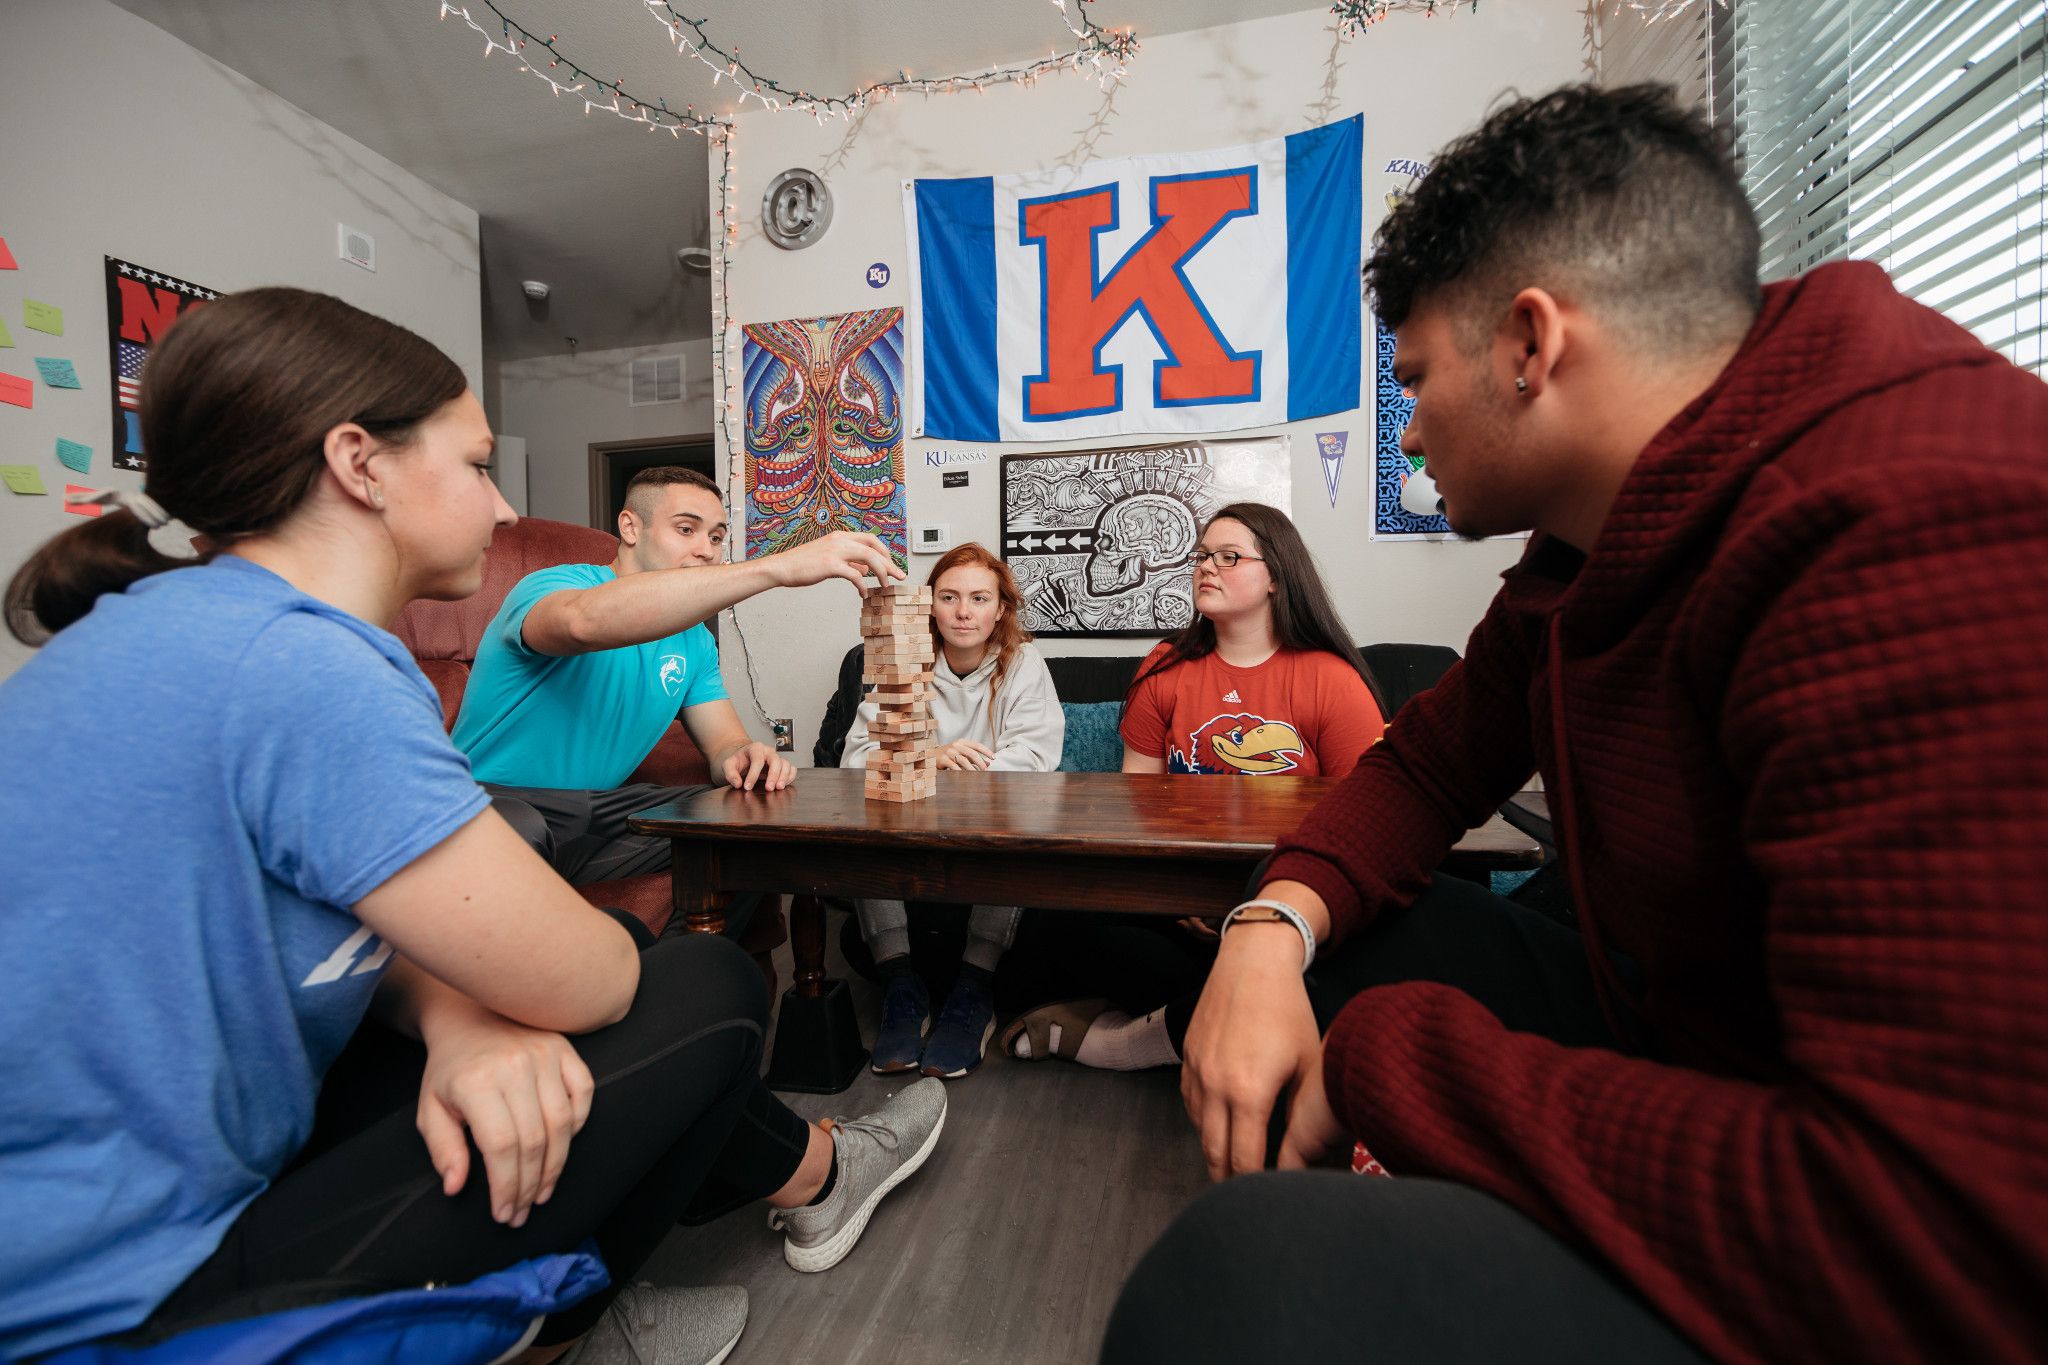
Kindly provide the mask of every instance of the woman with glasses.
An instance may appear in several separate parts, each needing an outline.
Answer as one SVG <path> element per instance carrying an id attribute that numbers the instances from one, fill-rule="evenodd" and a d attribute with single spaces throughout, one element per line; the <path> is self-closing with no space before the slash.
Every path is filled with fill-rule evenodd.
<path id="1" fill-rule="evenodd" d="M 1127 695 L 1122 726 L 1125 772 L 1259 777 L 1346 776 L 1385 727 L 1375 685 L 1336 612 L 1299 532 L 1282 512 L 1248 501 L 1223 507 L 1206 525 L 1194 553 L 1195 620 L 1148 655 Z M 1089 939 L 1089 952 L 1067 943 L 1069 961 L 1118 964 L 1101 989 L 1120 1003 L 1172 1000 L 1160 1009 L 1118 1010 L 1108 997 L 1063 1002 L 1028 1011 L 1005 1030 L 1002 1043 L 1013 1056 L 1036 1060 L 1055 1055 L 1114 1070 L 1179 1063 L 1180 1044 L 1215 943 L 1214 929 L 1197 920 L 1168 926 L 1153 918 L 1072 917 L 1061 932 Z"/>

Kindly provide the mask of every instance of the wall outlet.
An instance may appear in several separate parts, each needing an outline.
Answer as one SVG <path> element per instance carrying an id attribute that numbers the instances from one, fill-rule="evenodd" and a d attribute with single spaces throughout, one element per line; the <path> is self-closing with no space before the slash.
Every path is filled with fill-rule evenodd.
<path id="1" fill-rule="evenodd" d="M 785 717 L 771 720 L 771 729 L 777 751 L 794 751 L 793 721 Z"/>

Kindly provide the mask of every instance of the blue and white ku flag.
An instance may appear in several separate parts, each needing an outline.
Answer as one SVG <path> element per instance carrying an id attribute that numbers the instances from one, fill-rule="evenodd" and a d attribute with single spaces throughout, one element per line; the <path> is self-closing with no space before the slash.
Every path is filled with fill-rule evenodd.
<path id="1" fill-rule="evenodd" d="M 913 432 L 934 439 L 1009 442 L 1245 429 L 1356 409 L 1366 393 L 1362 300 L 1362 117 L 1255 144 L 1185 154 L 1135 157 L 1031 173 L 907 182 L 905 192 L 912 304 L 910 339 Z"/>

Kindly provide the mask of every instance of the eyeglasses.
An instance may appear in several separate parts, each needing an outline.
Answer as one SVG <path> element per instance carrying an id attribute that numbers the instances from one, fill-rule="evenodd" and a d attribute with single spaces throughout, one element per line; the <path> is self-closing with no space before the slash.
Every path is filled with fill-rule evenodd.
<path id="1" fill-rule="evenodd" d="M 1197 549 L 1192 553 L 1191 558 L 1195 568 L 1202 568 L 1213 561 L 1220 570 L 1234 569 L 1241 560 L 1265 562 L 1263 557 L 1251 555 L 1229 549 L 1214 551 Z"/>

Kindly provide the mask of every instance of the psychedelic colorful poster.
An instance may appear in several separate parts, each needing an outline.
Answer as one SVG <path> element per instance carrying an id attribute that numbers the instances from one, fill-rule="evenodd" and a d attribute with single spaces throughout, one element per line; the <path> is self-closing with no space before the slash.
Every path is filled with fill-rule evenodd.
<path id="1" fill-rule="evenodd" d="M 1003 456 L 1001 465 L 1002 555 L 1019 583 L 1025 628 L 1040 636 L 1155 637 L 1180 629 L 1193 617 L 1193 573 L 1191 559 L 1202 523 L 1217 509 L 1236 501 L 1260 501 L 1292 515 L 1289 437 L 1283 435 L 1242 440 L 1201 441 L 1142 448 Z"/>
<path id="2" fill-rule="evenodd" d="M 837 530 L 868 532 L 882 539 L 900 564 L 908 564 L 902 405 L 904 378 L 902 309 L 890 308 L 817 318 L 750 324 L 742 327 L 746 556 L 751 559 L 802 544 Z"/>
<path id="3" fill-rule="evenodd" d="M 148 466 L 139 430 L 138 401 L 143 369 L 152 346 L 175 321 L 189 311 L 218 297 L 218 292 L 107 256 L 105 262 L 111 368 L 115 381 L 112 393 L 113 468 L 140 471 Z"/>

